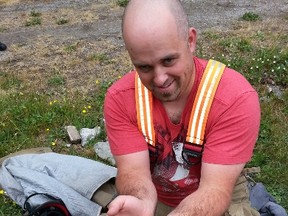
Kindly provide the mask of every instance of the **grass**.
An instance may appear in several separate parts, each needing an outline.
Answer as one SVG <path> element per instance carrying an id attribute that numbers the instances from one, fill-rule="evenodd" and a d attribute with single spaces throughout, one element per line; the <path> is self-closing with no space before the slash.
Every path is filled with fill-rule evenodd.
<path id="1" fill-rule="evenodd" d="M 127 5 L 129 2 L 129 0 L 117 0 L 117 5 L 121 6 L 122 7 L 128 6 Z"/>
<path id="2" fill-rule="evenodd" d="M 247 12 L 243 14 L 243 15 L 240 19 L 240 20 L 249 21 L 256 22 L 254 21 L 260 20 L 260 16 L 257 14 L 253 12 Z"/>
<path id="3" fill-rule="evenodd" d="M 25 26 L 29 27 L 28 26 L 42 25 L 41 24 L 42 22 L 41 17 L 41 13 L 37 12 L 33 10 L 33 11 L 30 12 L 29 18 L 27 21 L 26 19 Z"/>
<path id="4" fill-rule="evenodd" d="M 58 25 L 63 25 L 68 23 L 70 21 L 67 19 L 62 17 L 58 19 L 57 18 L 56 23 Z"/>
<path id="5" fill-rule="evenodd" d="M 104 49 L 108 46 L 103 46 L 102 50 L 98 50 L 98 46 L 93 47 L 93 53 L 85 53 L 84 42 L 74 43 L 69 43 L 65 46 L 59 46 L 60 51 L 53 47 L 45 51 L 51 56 L 58 55 L 59 58 L 63 58 L 63 65 L 56 65 L 54 70 L 48 70 L 49 74 L 43 78 L 47 87 L 39 89 L 37 85 L 30 85 L 34 80 L 23 75 L 25 71 L 19 73 L 15 70 L 9 71 L 4 68 L 10 63 L 5 61 L 0 69 L 0 154 L 0 158 L 12 152 L 28 148 L 42 146 L 50 147 L 56 152 L 81 156 L 98 160 L 93 148 L 93 143 L 106 139 L 103 122 L 103 103 L 106 90 L 116 79 L 111 76 L 104 81 L 100 79 L 93 80 L 93 86 L 88 85 L 91 92 L 76 88 L 77 82 L 73 86 L 73 92 L 67 84 L 72 77 L 78 74 L 64 74 L 63 70 L 80 55 L 86 61 L 80 62 L 84 69 L 85 64 L 91 65 L 90 70 L 107 74 L 113 69 L 118 71 L 124 56 L 116 56 L 113 45 L 109 52 Z M 198 42 L 197 55 L 206 59 L 213 58 L 221 61 L 243 74 L 250 82 L 258 92 L 260 97 L 262 114 L 261 126 L 257 143 L 252 160 L 247 166 L 260 166 L 262 171 L 255 180 L 263 182 L 267 189 L 285 209 L 288 209 L 288 185 L 287 181 L 288 177 L 287 163 L 288 153 L 287 141 L 288 121 L 288 50 L 286 29 L 287 23 L 278 22 L 278 28 L 274 30 L 275 23 L 261 23 L 265 21 L 254 22 L 251 29 L 251 22 L 257 19 L 251 14 L 242 20 L 250 22 L 239 21 L 233 30 L 224 32 L 208 30 L 202 33 Z M 74 125 L 79 129 L 84 127 L 92 128 L 100 125 L 102 133 L 94 142 L 84 147 L 79 147 L 78 145 L 66 146 L 69 141 L 65 129 L 66 125 Z M 0 194 L 0 215 L 21 215 L 21 209 L 5 196 Z M 268 89 L 268 85 L 278 86 L 281 90 L 282 95 L 280 98 Z M 30 18 L 40 18 L 41 14 L 34 11 L 30 13 Z M 38 56 L 34 55 L 32 59 L 36 60 Z M 113 61 L 116 66 L 111 69 Z M 86 70 L 81 75 L 90 72 Z M 117 1 L 125 3 L 129 1 Z M 85 90 L 88 86 L 84 85 Z"/>

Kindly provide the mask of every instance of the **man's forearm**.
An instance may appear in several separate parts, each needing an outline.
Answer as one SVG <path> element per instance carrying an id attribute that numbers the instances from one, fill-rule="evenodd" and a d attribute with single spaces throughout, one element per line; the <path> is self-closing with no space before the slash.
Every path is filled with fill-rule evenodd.
<path id="1" fill-rule="evenodd" d="M 116 186 L 119 194 L 124 195 L 131 195 L 136 197 L 139 199 L 149 202 L 150 204 L 151 205 L 155 207 L 157 200 L 157 195 L 155 187 L 151 180 L 151 178 L 137 174 L 137 172 L 132 172 L 134 173 L 126 174 L 118 173 L 116 180 Z"/>
<path id="2" fill-rule="evenodd" d="M 226 210 L 229 206 L 231 196 L 215 189 L 208 189 L 206 190 L 198 190 L 196 191 L 192 194 L 184 199 L 168 216 L 193 216 L 197 215 L 198 216 L 220 216 L 224 214 Z"/>

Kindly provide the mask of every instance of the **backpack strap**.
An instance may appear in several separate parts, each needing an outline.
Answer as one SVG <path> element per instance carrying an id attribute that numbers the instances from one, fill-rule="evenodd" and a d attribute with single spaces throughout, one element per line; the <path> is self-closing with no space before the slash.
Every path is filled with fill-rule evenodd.
<path id="1" fill-rule="evenodd" d="M 220 80 L 225 68 L 225 65 L 217 61 L 213 60 L 209 60 L 202 77 L 196 96 L 190 116 L 189 124 L 187 133 L 186 138 L 186 142 L 202 146 L 204 142 L 205 129 L 210 109 Z M 155 147 L 155 134 L 153 122 L 153 95 L 142 83 L 137 72 L 136 71 L 135 78 L 135 97 L 136 101 L 137 121 L 139 130 L 141 131 L 147 143 Z"/>

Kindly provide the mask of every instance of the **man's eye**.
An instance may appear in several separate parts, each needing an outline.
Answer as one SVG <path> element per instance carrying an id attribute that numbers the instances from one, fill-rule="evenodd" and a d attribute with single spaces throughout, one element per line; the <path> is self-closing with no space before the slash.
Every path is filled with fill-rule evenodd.
<path id="1" fill-rule="evenodd" d="M 145 65 L 141 66 L 137 66 L 139 67 L 137 68 L 143 72 L 148 72 L 151 68 L 151 66 Z"/>
<path id="2" fill-rule="evenodd" d="M 169 66 L 169 65 L 173 64 L 175 59 L 171 58 L 167 58 L 166 60 L 165 58 L 163 62 L 165 66 Z"/>

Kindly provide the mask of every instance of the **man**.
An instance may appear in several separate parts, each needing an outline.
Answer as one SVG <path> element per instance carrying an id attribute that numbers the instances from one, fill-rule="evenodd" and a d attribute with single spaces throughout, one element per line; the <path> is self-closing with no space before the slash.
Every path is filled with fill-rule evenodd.
<path id="1" fill-rule="evenodd" d="M 194 215 L 200 216 L 217 215 L 254 215 L 253 209 L 249 209 L 247 198 L 234 201 L 233 190 L 236 182 L 246 162 L 250 160 L 257 137 L 259 128 L 260 111 L 257 94 L 246 80 L 238 73 L 228 68 L 225 68 L 213 100 L 205 129 L 204 143 L 202 151 L 193 151 L 194 155 L 188 154 L 185 147 L 190 148 L 185 139 L 188 129 L 190 115 L 207 61 L 192 56 L 196 48 L 196 29 L 188 27 L 187 18 L 179 1 L 175 0 L 131 0 L 126 8 L 123 18 L 122 28 L 124 41 L 135 70 L 127 74 L 109 89 L 106 96 L 104 110 L 107 132 L 111 150 L 115 158 L 118 170 L 116 186 L 120 195 L 109 204 L 108 216 L 135 215 L 140 216 L 165 215 L 173 216 Z M 135 77 L 139 76 L 142 84 L 153 94 L 152 111 L 155 142 L 143 135 L 143 131 L 139 130 L 139 115 L 137 111 L 137 97 L 135 97 Z M 201 164 L 194 158 L 202 154 Z M 241 200 L 245 200 L 245 206 L 241 204 Z M 237 190 L 244 185 L 240 184 Z M 189 162 L 192 157 L 192 163 Z"/>

